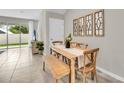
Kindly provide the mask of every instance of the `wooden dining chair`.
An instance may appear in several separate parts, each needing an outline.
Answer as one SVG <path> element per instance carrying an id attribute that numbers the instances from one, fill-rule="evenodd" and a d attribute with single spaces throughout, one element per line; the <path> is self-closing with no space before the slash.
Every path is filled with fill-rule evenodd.
<path id="1" fill-rule="evenodd" d="M 88 46 L 88 44 L 86 44 L 75 42 L 70 42 L 71 47 L 73 48 L 77 48 L 86 49 Z"/>
<path id="2" fill-rule="evenodd" d="M 70 42 L 70 47 L 73 48 L 77 47 L 77 42 Z"/>
<path id="3" fill-rule="evenodd" d="M 52 44 L 55 45 L 62 45 L 63 43 L 63 41 L 53 41 Z"/>
<path id="4" fill-rule="evenodd" d="M 88 44 L 81 43 L 77 43 L 77 48 L 85 49 L 88 48 Z"/>
<path id="5" fill-rule="evenodd" d="M 83 78 L 83 82 L 86 82 L 87 76 L 90 72 L 92 76 L 93 74 L 93 78 L 94 76 L 97 83 L 96 67 L 96 60 L 99 49 L 100 48 L 96 48 L 94 49 L 88 49 L 84 50 L 83 55 L 84 53 L 83 60 L 83 67 L 79 68 L 78 69 L 76 65 L 76 67 L 78 71 L 82 73 Z"/>
<path id="6" fill-rule="evenodd" d="M 63 43 L 63 41 L 53 41 L 52 44 L 55 45 L 62 45 Z M 53 54 L 55 56 L 58 58 L 60 57 L 60 54 L 59 54 L 54 51 Z"/>
<path id="7" fill-rule="evenodd" d="M 86 44 L 75 42 L 71 42 L 71 47 L 73 48 L 86 49 L 88 48 L 88 44 Z M 77 65 L 78 60 L 77 57 L 75 60 L 75 61 Z"/>

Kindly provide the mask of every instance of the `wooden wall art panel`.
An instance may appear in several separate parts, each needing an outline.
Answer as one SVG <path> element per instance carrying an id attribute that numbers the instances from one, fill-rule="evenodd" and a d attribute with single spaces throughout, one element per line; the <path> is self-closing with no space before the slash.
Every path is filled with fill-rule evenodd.
<path id="1" fill-rule="evenodd" d="M 74 36 L 78 36 L 78 31 L 79 27 L 78 26 L 78 19 L 74 19 L 73 22 L 73 34 Z"/>
<path id="2" fill-rule="evenodd" d="M 94 13 L 94 35 L 97 36 L 104 36 L 104 10 L 101 10 Z"/>
<path id="3" fill-rule="evenodd" d="M 86 15 L 85 18 L 85 35 L 88 36 L 93 36 L 93 14 L 88 14 L 90 15 Z"/>
<path id="4" fill-rule="evenodd" d="M 79 29 L 78 36 L 84 36 L 85 28 L 84 17 L 80 17 L 78 20 L 80 21 L 77 22 L 79 22 L 78 26 L 79 24 L 78 28 L 79 27 L 78 31 Z"/>
<path id="5" fill-rule="evenodd" d="M 94 36 L 92 35 L 99 36 L 104 36 L 104 10 L 100 10 L 98 11 L 85 16 L 83 16 L 73 20 L 73 35 L 76 36 Z"/>

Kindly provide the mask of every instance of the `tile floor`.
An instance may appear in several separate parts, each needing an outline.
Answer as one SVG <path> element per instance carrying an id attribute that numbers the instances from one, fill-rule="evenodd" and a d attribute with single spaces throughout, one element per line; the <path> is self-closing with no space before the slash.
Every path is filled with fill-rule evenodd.
<path id="1" fill-rule="evenodd" d="M 53 83 L 53 79 L 48 69 L 45 73 L 42 69 L 42 56 L 37 54 L 36 55 L 32 55 L 32 54 L 31 50 L 32 49 L 24 47 L 26 48 L 18 48 L 12 49 L 8 49 L 8 52 L 7 49 L 4 53 L 0 54 L 0 83 Z M 121 82 L 117 80 L 104 74 L 99 71 L 97 71 L 98 78 L 98 82 L 101 83 L 119 83 Z M 82 81 L 80 75 L 81 74 L 79 74 L 76 80 L 76 83 L 81 83 Z M 65 82 L 67 81 L 67 77 L 64 78 L 59 81 L 60 82 Z M 91 83 L 95 81 L 87 80 Z"/>

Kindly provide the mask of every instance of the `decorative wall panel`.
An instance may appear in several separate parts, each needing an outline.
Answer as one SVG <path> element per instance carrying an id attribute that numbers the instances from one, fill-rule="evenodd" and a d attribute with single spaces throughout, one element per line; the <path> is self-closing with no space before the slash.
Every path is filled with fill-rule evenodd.
<path id="1" fill-rule="evenodd" d="M 100 10 L 100 11 L 94 13 L 94 32 L 95 36 L 104 36 L 104 10 Z"/>
<path id="2" fill-rule="evenodd" d="M 86 15 L 85 18 L 85 35 L 88 36 L 93 36 L 93 14 L 88 14 L 90 15 Z"/>
<path id="3" fill-rule="evenodd" d="M 85 16 L 78 18 L 73 20 L 73 35 L 76 36 L 94 36 L 92 35 L 99 36 L 104 36 L 104 10 L 100 10 L 100 11 L 95 12 Z"/>
<path id="4" fill-rule="evenodd" d="M 79 27 L 78 25 L 79 29 L 78 27 L 79 33 L 78 31 L 78 36 L 84 36 L 85 26 L 84 21 L 84 17 L 80 17 L 78 20 L 79 24 L 78 23 Z"/>
<path id="5" fill-rule="evenodd" d="M 74 19 L 73 22 L 73 34 L 74 36 L 78 36 L 78 31 L 79 27 L 78 26 L 78 19 Z"/>

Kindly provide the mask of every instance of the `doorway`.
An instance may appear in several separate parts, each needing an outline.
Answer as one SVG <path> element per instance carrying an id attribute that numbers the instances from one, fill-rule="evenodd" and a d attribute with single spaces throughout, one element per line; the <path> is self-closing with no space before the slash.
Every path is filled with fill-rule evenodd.
<path id="1" fill-rule="evenodd" d="M 53 18 L 49 18 L 49 43 L 50 45 L 52 41 L 64 41 L 64 20 L 62 19 Z"/>
<path id="2" fill-rule="evenodd" d="M 3 50 L 13 48 L 18 48 L 28 46 L 28 35 L 29 37 L 28 32 L 29 34 L 28 26 L 24 25 L 13 24 L 1 23 L 0 24 L 0 49 Z"/>

